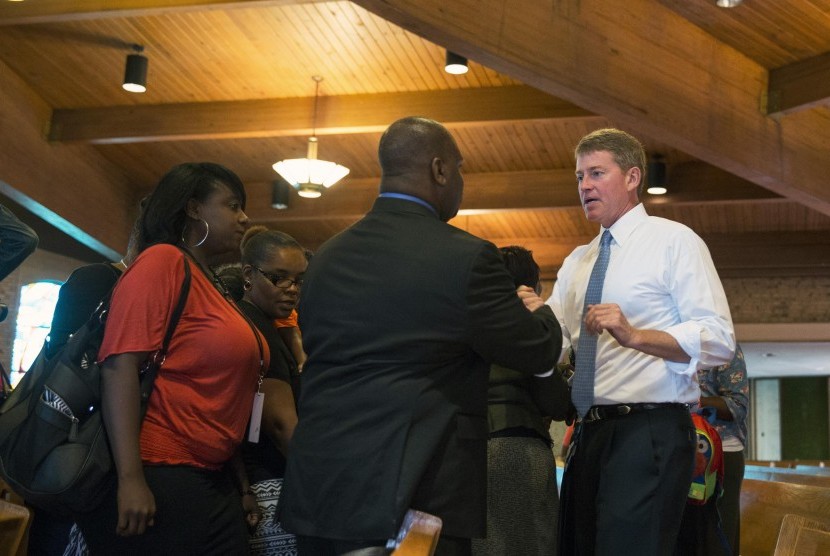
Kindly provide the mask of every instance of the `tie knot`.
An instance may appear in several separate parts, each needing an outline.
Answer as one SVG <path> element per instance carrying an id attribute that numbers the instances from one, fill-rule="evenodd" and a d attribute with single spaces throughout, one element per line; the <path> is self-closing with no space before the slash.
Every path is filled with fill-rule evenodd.
<path id="1" fill-rule="evenodd" d="M 605 230 L 602 235 L 601 237 L 601 241 L 600 243 L 602 247 L 606 247 L 611 244 L 610 243 L 612 239 L 612 237 L 609 230 Z"/>

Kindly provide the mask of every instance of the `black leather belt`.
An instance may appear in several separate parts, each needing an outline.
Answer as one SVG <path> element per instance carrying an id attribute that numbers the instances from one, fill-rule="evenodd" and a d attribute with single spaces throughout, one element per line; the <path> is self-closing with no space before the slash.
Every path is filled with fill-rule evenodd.
<path id="1" fill-rule="evenodd" d="M 668 402 L 666 403 L 638 403 L 605 405 L 598 405 L 590 408 L 582 420 L 584 422 L 591 422 L 628 415 L 634 413 L 661 408 L 672 407 L 679 407 L 688 408 L 687 404 Z"/>

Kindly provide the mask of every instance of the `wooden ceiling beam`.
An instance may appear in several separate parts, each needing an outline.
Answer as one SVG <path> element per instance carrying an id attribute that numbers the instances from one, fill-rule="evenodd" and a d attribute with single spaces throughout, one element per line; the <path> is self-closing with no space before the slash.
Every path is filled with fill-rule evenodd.
<path id="1" fill-rule="evenodd" d="M 82 141 L 96 144 L 286 136 L 306 136 L 312 133 L 314 97 L 156 105 L 137 105 L 54 111 L 48 139 L 63 142 Z M 320 97 L 316 133 L 321 135 L 381 132 L 393 121 L 412 114 L 431 117 L 451 127 L 484 125 L 500 122 L 596 117 L 587 111 L 528 86 L 509 86 L 450 90 Z"/>
<path id="2" fill-rule="evenodd" d="M 278 6 L 323 2 L 328 0 L 105 0 L 39 0 L 27 2 L 0 2 L 0 26 L 53 23 L 87 19 L 146 16 L 176 11 Z"/>
<path id="3" fill-rule="evenodd" d="M 511 77 L 608 118 L 632 132 L 660 140 L 677 149 L 826 214 L 830 214 L 830 187 L 826 186 L 830 168 L 825 146 L 830 143 L 830 128 L 820 113 L 811 119 L 808 112 L 777 121 L 761 113 L 760 102 L 767 89 L 767 70 L 654 0 L 632 0 L 623 3 L 615 0 L 541 2 L 523 1 L 518 9 L 515 0 L 418 0 L 354 0 L 359 5 L 401 27 Z"/>
<path id="4" fill-rule="evenodd" d="M 499 211 L 571 208 L 580 206 L 574 174 L 572 170 L 547 170 L 501 173 L 465 174 L 464 198 L 462 204 L 462 214 L 490 213 Z M 288 210 L 271 209 L 271 183 L 248 183 L 248 215 L 255 222 L 312 221 L 326 219 L 352 219 L 361 217 L 369 210 L 378 193 L 378 180 L 373 178 L 365 179 L 352 179 L 346 178 L 327 191 L 319 199 L 304 199 L 291 192 Z M 669 194 L 661 196 L 646 196 L 646 204 L 668 204 L 672 205 L 735 202 L 784 202 L 785 199 L 763 188 L 703 163 L 685 163 L 670 172 Z"/>
<path id="5" fill-rule="evenodd" d="M 830 51 L 814 57 L 771 70 L 769 74 L 769 82 L 767 94 L 767 115 L 788 115 L 800 111 L 821 106 L 830 106 Z"/>

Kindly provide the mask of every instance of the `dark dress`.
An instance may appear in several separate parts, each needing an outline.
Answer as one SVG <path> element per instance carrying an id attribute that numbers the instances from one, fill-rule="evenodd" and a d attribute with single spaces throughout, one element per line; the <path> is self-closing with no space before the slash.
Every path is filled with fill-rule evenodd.
<path id="1" fill-rule="evenodd" d="M 260 434 L 259 443 L 244 441 L 242 448 L 242 454 L 251 488 L 262 511 L 262 519 L 250 538 L 250 555 L 286 556 L 296 554 L 296 540 L 294 536 L 286 532 L 276 519 L 275 514 L 281 491 L 286 462 L 284 456 L 267 434 Z M 242 299 L 238 304 L 243 313 L 249 318 L 264 336 L 270 352 L 270 366 L 264 378 L 281 380 L 291 385 L 293 377 L 298 376 L 298 368 L 295 358 L 283 341 L 273 322 L 266 317 L 259 308 Z"/>
<path id="2" fill-rule="evenodd" d="M 551 376 L 544 378 L 532 377 L 494 364 L 490 370 L 488 393 L 488 417 L 490 436 L 488 442 L 487 539 L 474 539 L 473 554 L 479 556 L 506 554 L 521 554 L 527 556 L 554 556 L 557 552 L 557 528 L 559 499 L 556 478 L 555 462 L 546 416 L 562 420 L 569 408 L 569 393 L 567 382 L 557 368 Z"/>

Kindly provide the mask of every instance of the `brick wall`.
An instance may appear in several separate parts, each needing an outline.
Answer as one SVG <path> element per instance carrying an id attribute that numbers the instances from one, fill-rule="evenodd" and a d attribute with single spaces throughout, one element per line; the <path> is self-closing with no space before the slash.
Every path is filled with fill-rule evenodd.
<path id="1" fill-rule="evenodd" d="M 64 281 L 74 269 L 87 263 L 75 259 L 40 249 L 38 249 L 23 262 L 19 267 L 0 283 L 0 300 L 8 305 L 9 311 L 8 317 L 0 325 L 0 361 L 7 371 L 10 367 L 20 289 L 23 285 L 33 282 L 44 280 L 51 280 Z"/>
<path id="2" fill-rule="evenodd" d="M 765 278 L 731 278 L 722 280 L 734 323 L 807 323 L 830 322 L 830 277 L 769 277 Z M 552 291 L 553 281 L 543 280 L 542 298 L 546 300 Z"/>
<path id="3" fill-rule="evenodd" d="M 734 323 L 809 323 L 830 322 L 830 277 L 782 277 L 780 278 L 746 278 L 726 279 L 722 281 L 730 306 Z"/>

